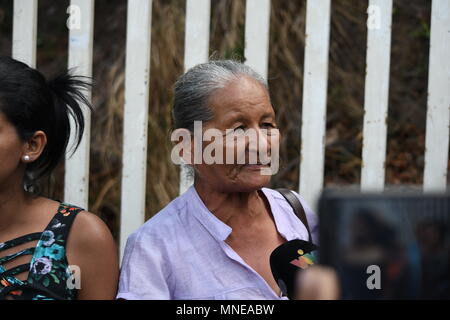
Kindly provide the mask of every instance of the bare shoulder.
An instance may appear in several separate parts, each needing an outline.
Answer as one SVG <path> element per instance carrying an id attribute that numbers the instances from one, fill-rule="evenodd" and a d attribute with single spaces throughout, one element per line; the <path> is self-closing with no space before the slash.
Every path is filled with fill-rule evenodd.
<path id="1" fill-rule="evenodd" d="M 96 215 L 87 211 L 80 211 L 77 215 L 73 223 L 68 240 L 68 245 L 78 247 L 82 249 L 91 249 L 94 247 L 101 247 L 114 245 L 114 241 L 111 232 L 103 221 Z"/>
<path id="2" fill-rule="evenodd" d="M 99 217 L 92 213 L 85 211 L 81 211 L 77 215 L 73 223 L 69 236 L 67 244 L 67 256 L 69 264 L 79 266 L 81 273 L 81 289 L 78 295 L 78 299 L 86 299 L 90 300 L 103 299 L 114 299 L 117 292 L 117 287 L 119 272 L 119 265 L 117 248 L 111 233 L 107 226 Z"/>

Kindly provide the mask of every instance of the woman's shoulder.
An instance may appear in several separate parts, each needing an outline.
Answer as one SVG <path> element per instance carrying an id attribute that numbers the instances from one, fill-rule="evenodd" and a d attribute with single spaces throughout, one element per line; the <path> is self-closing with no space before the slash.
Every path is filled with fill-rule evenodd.
<path id="1" fill-rule="evenodd" d="M 115 297 L 116 287 L 119 271 L 119 263 L 117 247 L 111 232 L 105 222 L 95 214 L 85 210 L 80 209 L 77 213 L 68 236 L 67 247 L 67 255 L 68 263 L 73 266 L 77 266 L 81 272 L 81 276 L 84 284 L 79 292 L 78 297 L 81 299 L 109 299 Z"/>
<path id="2" fill-rule="evenodd" d="M 277 189 L 263 188 L 263 192 L 267 195 L 270 195 L 284 211 L 292 212 L 293 214 L 293 210 L 291 206 L 284 196 Z M 313 220 L 317 220 L 316 214 L 314 212 L 311 208 L 310 204 L 308 204 L 306 200 L 297 192 L 292 190 L 290 190 L 298 199 L 300 202 L 302 206 L 305 211 L 307 218 L 308 216 L 308 221 Z"/>
<path id="3" fill-rule="evenodd" d="M 289 203 L 280 192 L 276 189 L 263 188 L 264 193 L 267 195 L 271 195 L 278 205 L 289 219 L 293 223 L 297 225 L 301 222 L 296 215 L 292 207 Z M 298 192 L 291 190 L 291 191 L 299 200 L 305 212 L 307 219 L 312 235 L 315 243 L 318 239 L 318 215 L 312 210 L 310 206 L 307 202 Z"/>
<path id="4" fill-rule="evenodd" d="M 85 240 L 97 241 L 110 234 L 109 230 L 105 223 L 96 215 L 86 210 L 79 206 L 69 203 L 50 199 L 41 197 L 41 198 L 34 199 L 34 203 L 41 208 L 41 212 L 45 213 L 46 218 L 49 222 L 46 228 L 54 230 L 65 229 L 69 237 L 87 241 Z"/>
<path id="5" fill-rule="evenodd" d="M 100 257 L 106 253 L 114 252 L 116 248 L 115 242 L 111 232 L 103 220 L 95 214 L 86 210 L 80 209 L 77 213 L 67 238 L 67 250 L 69 261 L 71 256 L 73 257 L 88 256 L 95 256 Z"/>
<path id="6" fill-rule="evenodd" d="M 77 236 L 78 241 L 85 242 L 95 242 L 104 240 L 106 238 L 110 238 L 111 234 L 110 230 L 102 219 L 95 214 L 86 210 L 80 208 L 73 223 L 71 234 Z M 70 206 L 71 208 L 76 207 L 74 206 Z"/>
<path id="7" fill-rule="evenodd" d="M 286 203 L 287 203 L 286 199 L 278 189 L 264 188 L 262 188 L 263 192 L 266 194 L 270 194 L 273 198 L 279 202 Z M 297 192 L 293 190 L 289 190 L 300 200 L 301 204 L 309 208 L 309 206 L 306 202 L 304 198 Z"/>

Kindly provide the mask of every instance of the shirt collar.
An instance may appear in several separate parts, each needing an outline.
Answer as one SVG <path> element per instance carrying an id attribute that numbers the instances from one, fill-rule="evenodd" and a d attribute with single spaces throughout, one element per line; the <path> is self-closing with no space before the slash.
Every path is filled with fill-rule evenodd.
<path id="1" fill-rule="evenodd" d="M 194 186 L 192 186 L 186 191 L 188 198 L 193 201 L 188 200 L 188 204 L 193 208 L 192 213 L 195 217 L 211 234 L 217 241 L 225 241 L 232 232 L 232 228 L 217 218 L 205 205 L 196 191 Z"/>
<path id="2" fill-rule="evenodd" d="M 225 241 L 232 232 L 232 228 L 217 218 L 205 205 L 198 194 L 194 186 L 191 186 L 186 192 L 188 203 L 192 208 L 192 213 L 195 217 L 217 241 Z M 301 237 L 292 227 L 284 208 L 281 207 L 279 203 L 267 188 L 261 188 L 269 204 L 278 232 L 288 241 L 299 238 Z"/>

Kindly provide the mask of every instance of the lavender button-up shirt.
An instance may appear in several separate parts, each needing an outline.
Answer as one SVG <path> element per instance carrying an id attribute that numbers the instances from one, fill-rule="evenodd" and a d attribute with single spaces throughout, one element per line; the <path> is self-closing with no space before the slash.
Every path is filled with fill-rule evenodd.
<path id="1" fill-rule="evenodd" d="M 218 299 L 243 299 L 247 300 L 258 299 L 287 299 L 277 295 L 263 278 L 246 263 L 225 241 L 232 231 L 231 227 L 222 222 L 209 211 L 201 200 L 194 187 L 190 187 L 186 192 L 174 200 L 131 235 L 128 239 L 121 269 L 118 298 L 129 299 L 203 299 L 207 300 Z M 308 240 L 307 230 L 282 195 L 273 189 L 263 188 L 262 190 L 269 203 L 278 232 L 288 241 L 295 239 Z M 305 210 L 312 234 L 313 242 L 317 244 L 318 230 L 317 217 L 308 206 L 302 197 L 297 194 Z"/>

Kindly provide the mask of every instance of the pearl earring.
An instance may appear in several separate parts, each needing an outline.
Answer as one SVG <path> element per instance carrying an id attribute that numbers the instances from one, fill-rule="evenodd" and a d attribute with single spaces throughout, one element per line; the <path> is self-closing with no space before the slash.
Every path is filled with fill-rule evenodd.
<path id="1" fill-rule="evenodd" d="M 29 155 L 25 155 L 24 157 L 23 155 L 23 160 L 25 161 L 29 161 L 30 160 L 30 156 Z"/>

